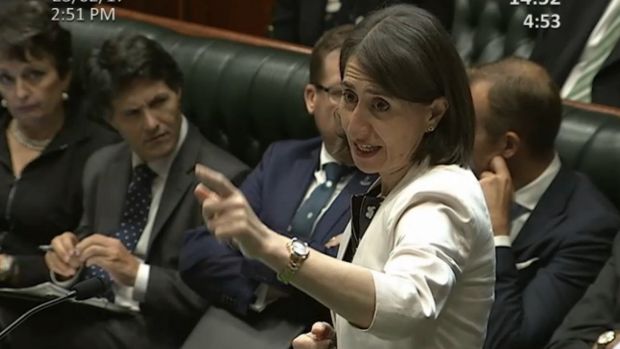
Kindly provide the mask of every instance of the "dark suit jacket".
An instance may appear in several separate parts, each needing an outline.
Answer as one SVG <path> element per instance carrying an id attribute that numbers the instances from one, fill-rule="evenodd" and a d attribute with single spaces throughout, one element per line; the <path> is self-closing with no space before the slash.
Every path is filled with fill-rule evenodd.
<path id="1" fill-rule="evenodd" d="M 608 5 L 609 0 L 593 0 L 591 1 L 563 1 L 561 6 L 554 8 L 555 13 L 559 14 L 561 19 L 561 26 L 556 29 L 549 29 L 541 30 L 537 39 L 530 59 L 540 64 L 546 68 L 558 86 L 562 86 L 573 68 L 578 62 L 584 47 L 592 31 Z M 599 71 L 594 77 L 592 91 L 592 102 L 602 104 L 620 107 L 620 39 Z"/>
<path id="2" fill-rule="evenodd" d="M 543 347 L 566 314 L 594 279 L 609 256 L 613 239 L 620 227 L 620 219 L 615 209 L 585 176 L 563 167 L 540 200 L 513 243 L 512 248 L 496 247 L 496 299 L 491 311 L 485 348 L 510 349 L 534 349 Z"/>
<path id="3" fill-rule="evenodd" d="M 193 194 L 197 181 L 194 175 L 194 167 L 197 162 L 214 168 L 233 180 L 244 174 L 248 168 L 234 157 L 205 140 L 196 128 L 190 125 L 187 136 L 171 166 L 151 233 L 145 263 L 150 265 L 149 279 L 144 301 L 140 303 L 140 313 L 133 316 L 122 315 L 75 304 L 57 307 L 52 311 L 41 314 L 26 327 L 28 331 L 17 335 L 13 340 L 14 347 L 87 348 L 178 348 L 208 304 L 181 281 L 178 271 L 178 262 L 183 232 L 202 223 L 201 209 Z M 109 233 L 118 229 L 124 199 L 131 174 L 131 152 L 126 142 L 99 149 L 91 157 L 84 168 L 84 213 L 81 224 L 83 230 L 98 233 Z"/>
<path id="4" fill-rule="evenodd" d="M 308 46 L 313 46 L 323 33 L 330 28 L 326 27 L 324 23 L 325 11 L 327 0 L 278 0 L 274 7 L 272 22 L 273 29 L 272 36 L 276 39 L 297 43 Z M 358 16 L 365 16 L 373 10 L 398 3 L 409 3 L 425 9 L 437 16 L 447 30 L 451 29 L 454 16 L 454 0 L 341 0 L 345 5 L 353 4 L 349 14 L 339 21 L 337 25 L 352 23 Z"/>
<path id="5" fill-rule="evenodd" d="M 276 303 L 284 304 L 289 301 L 295 305 L 295 311 L 283 309 L 282 316 L 289 315 L 305 323 L 310 323 L 320 316 L 329 316 L 323 307 L 309 297 L 291 287 L 286 287 L 277 281 L 276 273 L 259 262 L 246 259 L 237 251 L 216 241 L 205 228 L 201 228 L 187 233 L 180 262 L 182 278 L 187 284 L 204 297 L 240 315 L 247 315 L 249 306 L 254 300 L 254 294 L 257 286 L 261 283 L 279 286 L 294 296 Z M 310 140 L 275 142 L 265 153 L 261 162 L 247 178 L 241 188 L 251 206 L 263 223 L 280 234 L 290 236 L 286 230 L 312 181 L 314 172 L 318 166 L 321 141 L 318 137 Z M 315 231 L 309 243 L 314 249 L 333 255 L 337 253 L 337 248 L 327 249 L 323 246 L 330 238 L 343 232 L 350 217 L 349 204 L 351 196 L 365 191 L 375 178 L 356 171 L 346 186 L 317 223 Z"/>
<path id="6" fill-rule="evenodd" d="M 561 325 L 554 334 L 546 349 L 591 349 L 598 336 L 609 329 L 620 329 L 620 242 L 620 234 L 614 242 L 614 249 L 611 257 L 601 271 L 596 280 L 588 289 L 584 296 L 572 309 L 568 314 Z"/>

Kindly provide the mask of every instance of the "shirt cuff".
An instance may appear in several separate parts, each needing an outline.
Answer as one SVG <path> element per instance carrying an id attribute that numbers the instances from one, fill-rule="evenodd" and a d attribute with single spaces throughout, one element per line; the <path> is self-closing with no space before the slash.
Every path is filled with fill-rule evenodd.
<path id="1" fill-rule="evenodd" d="M 57 275 L 52 271 L 50 271 L 50 279 L 54 284 L 67 289 L 75 284 L 79 278 L 81 274 L 82 268 L 81 268 L 76 271 L 76 272 L 72 278 L 65 280 L 59 280 Z"/>
<path id="2" fill-rule="evenodd" d="M 495 236 L 494 239 L 495 247 L 511 247 L 512 245 L 512 243 L 509 236 Z"/>
<path id="3" fill-rule="evenodd" d="M 142 261 L 139 267 L 134 286 L 133 299 L 139 302 L 141 302 L 145 300 L 148 284 L 150 272 L 150 266 Z"/>

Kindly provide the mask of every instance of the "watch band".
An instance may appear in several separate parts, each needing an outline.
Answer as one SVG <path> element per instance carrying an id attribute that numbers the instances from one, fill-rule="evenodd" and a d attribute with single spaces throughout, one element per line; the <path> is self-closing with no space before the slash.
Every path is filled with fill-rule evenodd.
<path id="1" fill-rule="evenodd" d="M 276 275 L 279 281 L 285 284 L 289 284 L 293 277 L 297 272 L 303 264 L 309 255 L 309 251 L 308 244 L 302 241 L 297 238 L 294 238 L 287 243 L 290 255 L 289 256 L 289 261 L 286 266 Z M 293 249 L 294 244 L 303 244 L 305 247 L 305 253 L 300 254 L 296 252 L 294 248 Z"/>

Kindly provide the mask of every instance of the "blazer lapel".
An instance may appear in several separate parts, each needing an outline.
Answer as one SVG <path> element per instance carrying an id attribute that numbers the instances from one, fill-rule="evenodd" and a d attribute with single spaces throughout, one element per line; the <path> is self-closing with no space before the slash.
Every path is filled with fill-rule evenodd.
<path id="1" fill-rule="evenodd" d="M 535 208 L 519 233 L 513 244 L 513 249 L 517 251 L 517 255 L 521 255 L 524 250 L 536 242 L 544 238 L 546 233 L 552 230 L 566 218 L 565 211 L 566 204 L 576 185 L 576 180 L 573 174 L 569 170 L 562 167 L 549 187 L 543 195 Z"/>
<path id="2" fill-rule="evenodd" d="M 363 193 L 367 191 L 369 187 L 377 177 L 373 175 L 368 175 L 356 170 L 354 174 L 347 184 L 332 203 L 329 208 L 321 218 L 317 225 L 315 232 L 326 232 L 322 235 L 312 235 L 312 241 L 322 242 L 326 241 L 334 235 L 331 230 L 350 209 L 351 197 L 355 194 Z"/>
<path id="3" fill-rule="evenodd" d="M 91 233 L 111 234 L 119 228 L 125 198 L 131 175 L 131 152 L 128 147 L 122 147 L 120 154 L 113 163 L 104 170 L 101 179 L 98 183 L 97 198 L 93 198 L 97 203 L 97 211 L 95 221 L 92 228 L 96 230 Z"/>
<path id="4" fill-rule="evenodd" d="M 192 185 L 195 183 L 194 168 L 200 153 L 200 143 L 201 137 L 195 134 L 195 129 L 190 127 L 184 143 L 172 163 L 169 171 L 151 233 L 147 251 L 150 251 L 152 244 L 160 233 L 165 224 L 170 218 L 175 209 L 183 199 L 187 191 L 191 189 Z"/>

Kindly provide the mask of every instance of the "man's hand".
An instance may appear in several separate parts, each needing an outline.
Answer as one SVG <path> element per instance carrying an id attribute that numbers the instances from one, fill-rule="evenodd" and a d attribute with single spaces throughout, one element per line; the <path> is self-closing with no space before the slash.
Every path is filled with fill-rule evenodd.
<path id="1" fill-rule="evenodd" d="M 134 286 L 140 264 L 140 261 L 128 250 L 119 239 L 99 234 L 94 234 L 79 242 L 76 247 L 77 253 L 81 262 L 87 266 L 96 265 L 102 268 L 107 272 L 113 280 L 122 285 L 132 287 Z"/>
<path id="2" fill-rule="evenodd" d="M 49 269 L 56 274 L 64 278 L 69 278 L 73 277 L 80 267 L 82 263 L 76 255 L 76 251 L 75 248 L 78 242 L 76 235 L 71 232 L 64 232 L 64 233 L 53 238 L 51 242 L 51 248 L 45 255 L 45 261 Z"/>
<path id="3" fill-rule="evenodd" d="M 328 323 L 322 322 L 315 322 L 312 327 L 311 332 L 300 335 L 294 339 L 292 343 L 293 349 L 328 349 L 335 348 L 335 331 Z"/>
<path id="4" fill-rule="evenodd" d="M 496 156 L 491 160 L 489 170 L 483 172 L 480 176 L 480 184 L 484 193 L 485 199 L 489 212 L 493 230 L 494 236 L 508 236 L 510 232 L 510 208 L 513 200 L 514 192 L 511 176 L 504 159 L 500 156 Z"/>
<path id="5" fill-rule="evenodd" d="M 331 238 L 325 245 L 326 248 L 331 248 L 339 246 L 342 240 L 342 237 L 344 233 L 341 233 Z"/>

